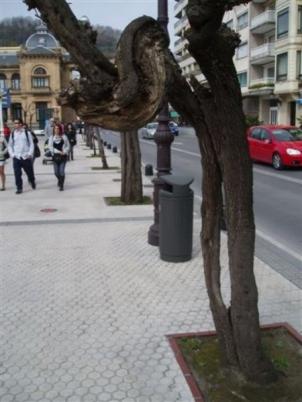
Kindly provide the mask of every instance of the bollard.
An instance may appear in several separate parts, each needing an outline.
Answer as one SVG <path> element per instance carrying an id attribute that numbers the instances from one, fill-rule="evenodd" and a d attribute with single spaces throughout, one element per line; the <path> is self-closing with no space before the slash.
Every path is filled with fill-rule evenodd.
<path id="1" fill-rule="evenodd" d="M 103 145 L 106 146 L 107 144 L 106 140 L 105 142 L 104 140 Z"/>
<path id="2" fill-rule="evenodd" d="M 109 149 L 110 151 L 111 147 L 111 144 L 108 143 L 107 145 L 107 149 Z"/>
<path id="3" fill-rule="evenodd" d="M 147 164 L 145 167 L 145 176 L 153 176 L 153 166 L 151 164 Z"/>
<path id="4" fill-rule="evenodd" d="M 117 153 L 117 146 L 113 146 L 112 151 L 113 153 Z"/>

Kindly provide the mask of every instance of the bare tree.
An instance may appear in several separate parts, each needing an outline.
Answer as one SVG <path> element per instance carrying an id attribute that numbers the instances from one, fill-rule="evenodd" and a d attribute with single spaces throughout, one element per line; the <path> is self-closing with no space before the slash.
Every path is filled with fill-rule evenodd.
<path id="1" fill-rule="evenodd" d="M 247 0 L 190 0 L 186 9 L 191 28 L 188 32 L 189 50 L 207 79 L 208 87 L 203 87 L 192 78 L 190 86 L 182 76 L 179 68 L 168 48 L 168 40 L 165 33 L 156 21 L 148 17 L 141 17 L 129 24 L 122 35 L 117 48 L 116 65 L 111 64 L 95 47 L 95 34 L 90 27 L 79 24 L 65 0 L 24 0 L 30 8 L 37 8 L 52 31 L 76 61 L 83 78 L 77 87 L 73 86 L 62 96 L 61 101 L 76 109 L 77 113 L 88 122 L 119 131 L 130 131 L 142 126 L 155 116 L 165 95 L 182 117 L 194 126 L 199 141 L 202 158 L 203 176 L 202 192 L 203 196 L 202 211 L 203 225 L 201 238 L 206 280 L 211 309 L 225 361 L 231 371 L 242 373 L 247 379 L 258 382 L 268 382 L 275 379 L 276 375 L 272 365 L 262 352 L 257 302 L 258 298 L 253 269 L 255 233 L 253 210 L 252 173 L 245 135 L 245 125 L 240 88 L 232 59 L 239 42 L 239 36 L 222 24 L 223 13 L 235 5 L 247 3 Z M 220 284 L 220 232 L 219 223 L 222 204 L 222 182 L 225 194 L 230 278 L 231 282 L 231 299 L 228 307 L 223 299 Z"/>

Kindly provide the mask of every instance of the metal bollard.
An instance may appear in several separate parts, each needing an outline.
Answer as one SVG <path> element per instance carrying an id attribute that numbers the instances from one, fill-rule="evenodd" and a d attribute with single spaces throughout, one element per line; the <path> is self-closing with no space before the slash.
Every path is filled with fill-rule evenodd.
<path id="1" fill-rule="evenodd" d="M 112 152 L 115 153 L 117 153 L 117 146 L 113 146 L 112 148 Z"/>
<path id="2" fill-rule="evenodd" d="M 108 143 L 107 145 L 107 149 L 109 149 L 110 151 L 111 147 L 111 144 Z"/>
<path id="3" fill-rule="evenodd" d="M 104 140 L 103 145 L 106 146 L 107 144 L 106 140 L 105 142 Z"/>

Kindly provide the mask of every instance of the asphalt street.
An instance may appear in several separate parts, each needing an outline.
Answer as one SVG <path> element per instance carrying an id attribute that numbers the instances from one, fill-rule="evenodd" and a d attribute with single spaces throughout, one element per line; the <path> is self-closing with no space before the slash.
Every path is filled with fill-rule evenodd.
<path id="1" fill-rule="evenodd" d="M 253 170 L 254 176 L 254 206 L 257 235 L 256 242 L 256 255 L 290 280 L 300 278 L 302 287 L 301 273 L 302 265 L 301 251 L 302 247 L 302 207 L 301 203 L 302 187 L 302 169 L 288 169 L 281 171 L 275 171 L 271 166 L 260 164 L 254 164 Z M 195 196 L 194 212 L 199 215 L 201 199 L 201 186 L 202 174 L 198 144 L 192 128 L 181 128 L 180 135 L 176 137 L 172 145 L 172 170 L 174 174 L 190 176 L 194 178 L 192 186 Z M 152 164 L 155 171 L 156 163 L 156 146 L 153 140 L 147 140 L 140 138 L 142 160 L 144 164 Z M 112 144 L 119 146 L 119 134 L 103 130 L 103 138 Z"/>

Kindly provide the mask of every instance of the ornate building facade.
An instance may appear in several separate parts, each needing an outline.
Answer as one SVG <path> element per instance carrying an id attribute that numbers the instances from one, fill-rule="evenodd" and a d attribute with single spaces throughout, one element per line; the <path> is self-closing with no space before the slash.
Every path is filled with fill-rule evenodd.
<path id="1" fill-rule="evenodd" d="M 28 124 L 35 128 L 44 128 L 46 119 L 47 120 L 51 117 L 56 117 L 65 122 L 74 121 L 76 116 L 73 110 L 67 107 L 60 107 L 57 102 L 57 97 L 60 91 L 67 86 L 72 77 L 74 66 L 71 62 L 69 55 L 66 51 L 48 31 L 43 24 L 36 28 L 36 32 L 29 37 L 24 45 L 19 47 L 4 47 L 0 48 L 0 91 L 3 93 L 9 93 L 8 102 L 3 104 L 3 120 L 9 123 L 16 118 L 21 118 Z"/>

